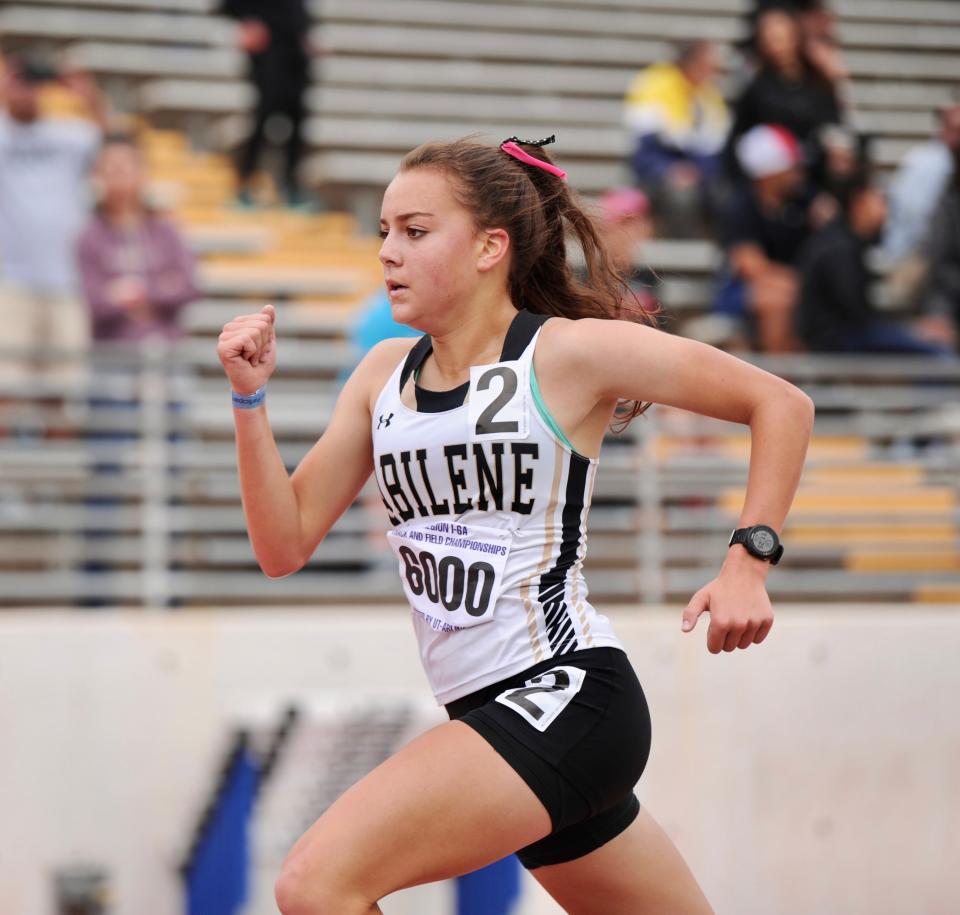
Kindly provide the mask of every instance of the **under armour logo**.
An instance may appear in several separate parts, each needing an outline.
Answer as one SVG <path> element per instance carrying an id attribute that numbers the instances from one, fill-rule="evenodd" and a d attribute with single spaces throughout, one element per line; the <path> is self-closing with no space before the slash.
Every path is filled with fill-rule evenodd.
<path id="1" fill-rule="evenodd" d="M 382 414 L 379 416 L 377 429 L 379 430 L 381 427 L 389 427 L 391 421 L 394 415 L 391 411 L 385 418 Z"/>

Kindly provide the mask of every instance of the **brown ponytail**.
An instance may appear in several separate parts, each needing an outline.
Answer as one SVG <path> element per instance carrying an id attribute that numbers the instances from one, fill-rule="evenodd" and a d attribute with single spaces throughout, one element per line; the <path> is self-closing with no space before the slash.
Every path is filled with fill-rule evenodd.
<path id="1" fill-rule="evenodd" d="M 501 227 L 509 234 L 512 252 L 509 276 L 509 292 L 515 307 L 536 313 L 576 319 L 584 318 L 625 319 L 657 325 L 654 314 L 641 307 L 626 281 L 613 267 L 591 219 L 565 181 L 537 167 L 522 163 L 498 148 L 467 138 L 447 143 L 427 143 L 406 154 L 399 169 L 403 172 L 419 168 L 437 168 L 452 178 L 453 192 L 462 206 L 474 214 L 476 227 Z M 619 404 L 614 425 L 621 431 L 631 419 L 645 411 L 650 404 L 630 401 Z M 579 279 L 569 267 L 566 244 L 572 238 L 583 250 L 586 268 L 585 279 Z M 536 158 L 552 164 L 552 160 L 541 146 L 520 143 L 521 150 Z"/>

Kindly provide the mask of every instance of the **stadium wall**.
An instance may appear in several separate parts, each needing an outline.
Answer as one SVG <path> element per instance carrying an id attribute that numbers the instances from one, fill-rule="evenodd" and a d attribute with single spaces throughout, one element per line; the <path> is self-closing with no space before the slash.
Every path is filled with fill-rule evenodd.
<path id="1" fill-rule="evenodd" d="M 960 910 L 956 863 L 960 858 L 960 607 L 818 606 L 779 606 L 777 622 L 764 646 L 712 657 L 705 649 L 706 616 L 692 635 L 681 635 L 679 608 L 620 610 L 613 615 L 648 695 L 653 714 L 654 750 L 638 794 L 682 849 L 720 915 L 952 915 Z M 182 910 L 175 869 L 228 740 L 229 724 L 317 693 L 424 694 L 427 690 L 404 609 L 357 608 L 341 611 L 13 612 L 0 615 L 0 909 L 6 915 L 50 915 L 49 876 L 55 867 L 87 860 L 104 866 L 113 874 L 115 914 L 176 915 Z M 560 911 L 532 891 L 525 896 L 524 913 L 539 915 Z M 444 915 L 435 896 L 420 896 L 418 915 Z"/>

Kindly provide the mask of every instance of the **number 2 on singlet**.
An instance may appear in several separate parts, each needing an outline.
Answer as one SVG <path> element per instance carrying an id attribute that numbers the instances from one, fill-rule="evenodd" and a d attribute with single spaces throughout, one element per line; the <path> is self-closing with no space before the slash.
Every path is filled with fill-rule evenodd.
<path id="1" fill-rule="evenodd" d="M 542 732 L 553 722 L 579 691 L 585 679 L 585 671 L 574 667 L 560 666 L 551 669 L 528 680 L 524 687 L 509 690 L 497 696 L 495 700 L 516 712 L 528 721 L 533 727 Z"/>
<path id="2" fill-rule="evenodd" d="M 481 441 L 526 438 L 529 432 L 527 418 L 527 392 L 529 388 L 529 364 L 519 361 L 508 361 L 491 365 L 472 366 L 471 373 L 468 407 L 469 434 L 471 442 Z"/>

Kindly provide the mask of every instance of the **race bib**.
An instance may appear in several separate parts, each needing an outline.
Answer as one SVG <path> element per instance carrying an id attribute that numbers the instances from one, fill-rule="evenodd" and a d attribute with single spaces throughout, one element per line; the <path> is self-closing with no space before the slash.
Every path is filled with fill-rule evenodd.
<path id="1" fill-rule="evenodd" d="M 399 569 L 404 590 L 412 608 L 425 617 L 432 627 L 440 631 L 452 631 L 491 621 L 495 605 L 503 586 L 504 573 L 512 541 L 512 531 L 453 521 L 405 523 L 387 532 L 388 541 L 399 559 Z"/>

